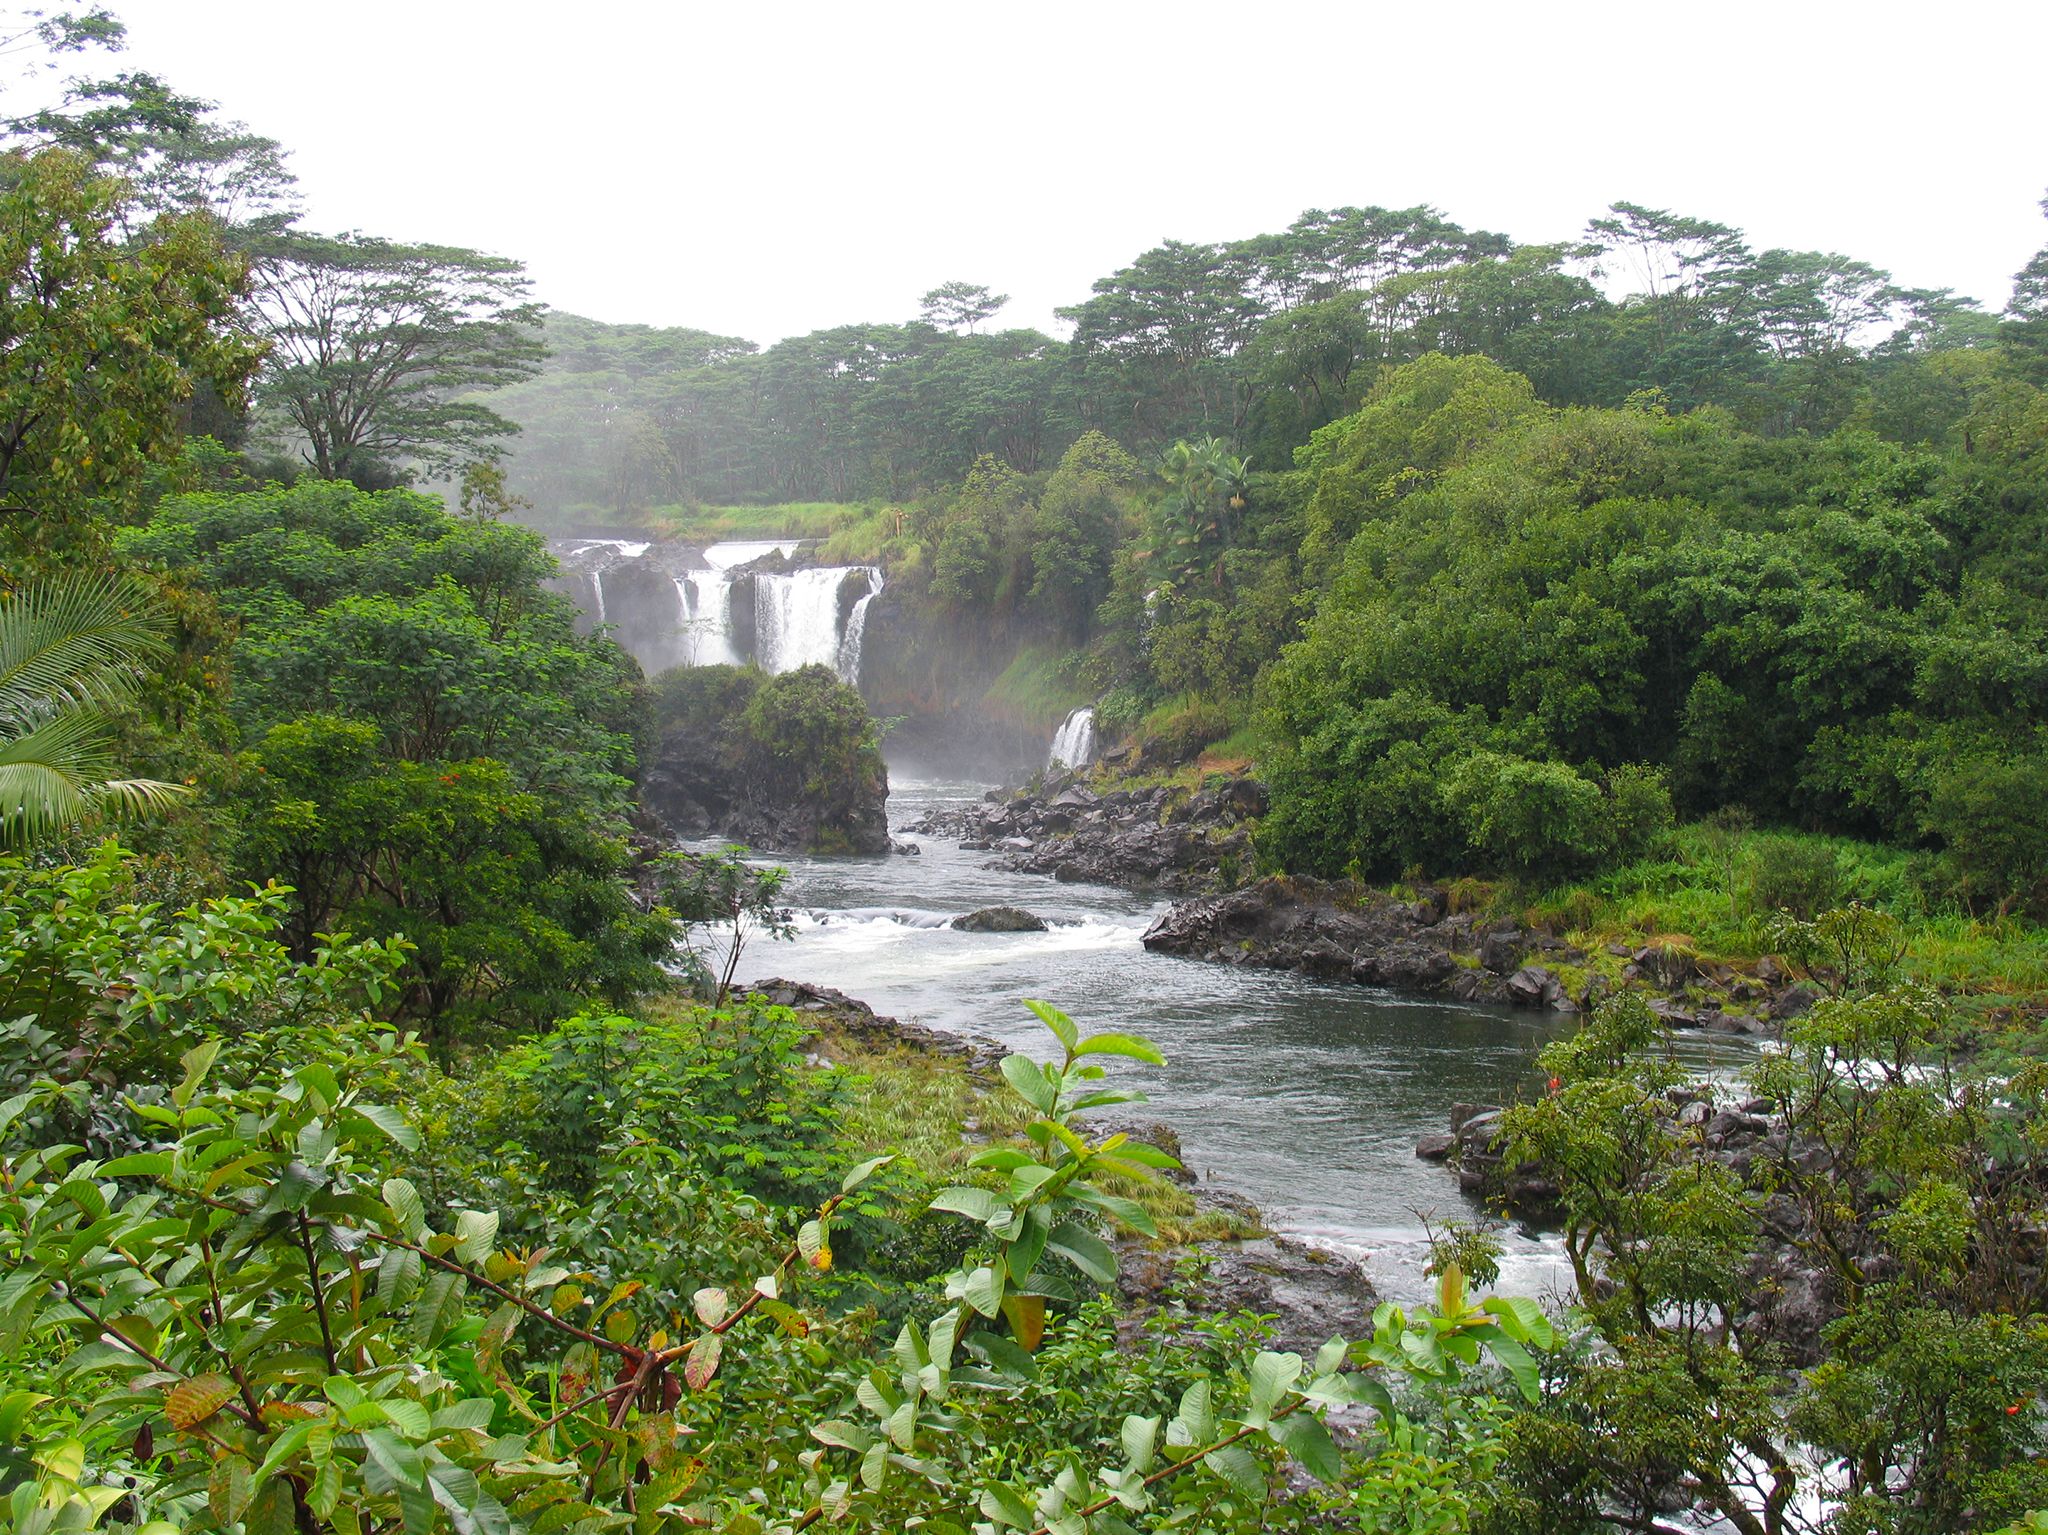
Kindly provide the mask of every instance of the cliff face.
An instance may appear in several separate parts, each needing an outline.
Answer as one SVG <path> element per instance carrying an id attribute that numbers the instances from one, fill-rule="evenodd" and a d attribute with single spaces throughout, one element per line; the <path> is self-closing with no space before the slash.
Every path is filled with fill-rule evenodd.
<path id="1" fill-rule="evenodd" d="M 733 667 L 701 667 L 668 673 L 655 683 L 656 744 L 642 773 L 641 799 L 677 837 L 723 836 L 767 852 L 884 853 L 890 846 L 886 820 L 887 770 L 875 741 L 873 722 L 857 694 L 821 666 L 808 666 L 774 677 Z"/>
<path id="2" fill-rule="evenodd" d="M 873 599 L 867 611 L 859 690 L 877 719 L 893 721 L 888 738 L 891 758 L 915 764 L 919 770 L 1009 779 L 1043 766 L 1053 724 L 1003 708 L 989 697 L 991 688 L 1015 658 L 1021 643 L 976 633 L 963 633 L 933 620 L 909 593 L 892 584 Z"/>

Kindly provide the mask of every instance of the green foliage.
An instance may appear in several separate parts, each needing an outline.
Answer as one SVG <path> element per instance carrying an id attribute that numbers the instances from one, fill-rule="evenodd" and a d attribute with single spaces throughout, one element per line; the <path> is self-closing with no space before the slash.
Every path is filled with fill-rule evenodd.
<path id="1" fill-rule="evenodd" d="M 99 172 L 86 156 L 64 149 L 9 152 L 0 168 L 0 397 L 0 490 L 8 504 L 0 546 L 14 558 L 101 553 L 105 535 L 97 515 L 107 505 L 130 507 L 148 468 L 173 456 L 184 429 L 182 405 L 202 383 L 230 401 L 238 397 L 261 353 L 232 324 L 245 279 L 243 262 L 223 249 L 215 226 L 203 212 L 164 217 L 131 240 L 121 226 L 130 204 L 126 183 Z"/>
<path id="2" fill-rule="evenodd" d="M 74 574 L 43 579 L 0 597 L 0 850 L 35 844 L 92 814 L 133 814 L 164 805 L 181 795 L 178 786 L 147 779 L 116 777 L 112 758 L 113 712 L 134 700 L 145 663 L 162 660 L 167 652 L 165 614 L 133 582 Z"/>
<path id="3" fill-rule="evenodd" d="M 1897 983 L 1898 927 L 1880 915 L 1853 908 L 1780 923 L 1772 938 L 1829 992 L 1751 1071 L 1751 1090 L 1767 1103 L 1776 1129 L 1741 1157 L 1714 1156 L 1681 1111 L 1695 1096 L 1660 1049 L 1663 1027 L 1634 993 L 1603 1003 L 1578 1035 L 1544 1052 L 1552 1093 L 1507 1112 L 1508 1156 L 1538 1165 L 1558 1184 L 1580 1293 L 1613 1354 L 1579 1359 L 1543 1406 L 1509 1479 L 1544 1488 L 1584 1519 L 1603 1506 L 1642 1516 L 1680 1487 L 1743 1529 L 1775 1529 L 1774 1517 L 1828 1468 L 1839 1527 L 1902 1532 L 1996 1528 L 2041 1501 L 2042 1426 L 2031 1402 L 2048 1383 L 2039 1274 L 2016 1258 L 2043 1196 L 2037 1162 L 2045 1106 L 2038 1071 L 1999 1083 L 1958 1057 L 1958 1021 L 1935 993 Z M 1811 1320 L 1773 1323 L 1774 1284 L 1756 1288 L 1760 1274 L 1806 1288 Z"/>
<path id="4" fill-rule="evenodd" d="M 409 941 L 406 1012 L 440 1030 L 491 1020 L 543 1021 L 574 1011 L 580 998 L 600 994 L 615 1003 L 660 984 L 673 929 L 664 913 L 639 907 L 622 880 L 629 854 L 622 835 L 634 762 L 635 669 L 615 647 L 575 635 L 568 604 L 540 589 L 553 564 L 529 531 L 450 517 L 437 500 L 398 491 L 371 494 L 317 479 L 293 487 L 169 497 L 147 526 L 122 535 L 124 553 L 205 585 L 242 628 L 229 655 L 238 679 L 230 708 L 245 745 L 226 779 L 239 804 L 219 833 L 231 863 L 250 878 L 282 876 L 295 891 L 291 947 L 310 958 L 320 934 L 342 928 Z"/>
<path id="5" fill-rule="evenodd" d="M 277 943 L 275 902 L 219 910 L 263 982 L 226 990 L 318 998 L 324 1047 L 309 1057 L 261 1025 L 230 1047 L 214 1030 L 216 986 L 171 997 L 163 1044 L 200 1037 L 175 1060 L 144 1050 L 121 1058 L 125 1092 L 98 1100 L 107 1131 L 92 1148 L 50 1132 L 94 1098 L 89 1080 L 17 1076 L 0 1109 L 0 1232 L 10 1279 L 0 1300 L 0 1448 L 19 1481 L 10 1508 L 17 1528 L 88 1528 L 125 1497 L 125 1521 L 161 1532 L 239 1521 L 253 1529 L 354 1530 L 385 1523 L 483 1532 L 565 1520 L 595 1528 L 807 1529 L 827 1513 L 853 1528 L 1039 1528 L 1047 1519 L 1120 1529 L 1125 1514 L 1170 1510 L 1243 1529 L 1264 1527 L 1279 1463 L 1290 1458 L 1361 1511 L 1406 1494 L 1404 1474 L 1356 1476 L 1385 1458 L 1438 1465 L 1492 1442 L 1497 1406 L 1450 1433 L 1396 1405 L 1391 1389 L 1471 1395 L 1483 1352 L 1530 1398 L 1551 1328 L 1526 1301 L 1471 1301 L 1455 1268 L 1443 1274 L 1435 1311 L 1381 1309 L 1365 1342 L 1332 1341 L 1314 1359 L 1256 1348 L 1241 1324 L 1204 1324 L 1197 1347 L 1162 1331 L 1126 1361 L 1104 1308 L 1065 1298 L 1115 1278 L 1100 1220 L 1146 1227 L 1144 1209 L 1108 1189 L 1171 1160 L 1120 1135 L 1088 1139 L 1077 1116 L 1140 1096 L 1105 1079 L 1103 1061 L 1159 1059 L 1140 1038 L 1082 1032 L 1056 1008 L 1031 1004 L 1061 1045 L 1055 1062 L 1009 1056 L 1001 1074 L 1029 1114 L 1022 1138 L 974 1157 L 982 1181 L 944 1189 L 931 1201 L 977 1233 L 964 1261 L 880 1351 L 860 1323 L 805 1304 L 807 1283 L 827 1294 L 841 1243 L 886 1155 L 829 1180 L 802 1126 L 835 1113 L 796 1067 L 795 1019 L 778 1010 L 698 1011 L 657 1023 L 586 1014 L 523 1046 L 472 1086 L 455 1087 Z M 1383 1414 L 1365 1459 L 1349 1466 L 1320 1414 L 1364 1402 Z M 822 1195 L 791 1237 L 728 1177 L 776 1195 Z M 464 1181 L 523 1196 L 509 1210 L 440 1200 Z M 67 890 L 120 872 L 113 853 L 99 867 L 51 876 Z M 105 920 L 104 903 L 79 902 L 68 919 L 88 934 Z M 471 1146 L 468 1172 L 447 1165 L 451 1139 Z"/>

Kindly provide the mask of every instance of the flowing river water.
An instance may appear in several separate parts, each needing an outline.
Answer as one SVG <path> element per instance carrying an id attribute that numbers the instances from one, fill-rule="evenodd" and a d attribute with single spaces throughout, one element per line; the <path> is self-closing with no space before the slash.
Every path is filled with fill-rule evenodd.
<path id="1" fill-rule="evenodd" d="M 1540 1088 L 1535 1053 L 1573 1023 L 1553 1015 L 1430 999 L 1149 953 L 1139 939 L 1168 903 L 1155 896 L 995 868 L 988 853 L 957 849 L 952 839 L 896 834 L 921 846 L 920 856 L 775 858 L 790 871 L 787 899 L 798 915 L 793 942 L 755 942 L 742 955 L 741 980 L 781 976 L 841 990 L 885 1014 L 946 1030 L 987 1036 L 1034 1055 L 1049 1054 L 1050 1035 L 1020 1004 L 1027 996 L 1054 1002 L 1089 1030 L 1119 1029 L 1152 1038 L 1169 1064 L 1118 1073 L 1151 1097 L 1137 1112 L 1172 1124 L 1191 1170 L 1255 1201 L 1271 1227 L 1363 1260 L 1383 1297 L 1406 1301 L 1423 1296 L 1424 1217 L 1472 1219 L 1479 1211 L 1458 1192 L 1454 1174 L 1413 1154 L 1418 1137 L 1446 1129 L 1452 1102 L 1497 1103 Z M 1499 1289 L 1546 1299 L 1567 1292 L 1570 1281 L 1556 1237 L 1510 1228 Z M 988 784 L 892 776 L 891 826 L 981 797 Z M 992 904 L 1023 907 L 1051 924 L 1045 933 L 964 933 L 945 925 L 953 917 Z M 1686 1039 L 1680 1054 L 1700 1071 L 1723 1072 L 1748 1059 L 1747 1046 L 1721 1036 Z"/>

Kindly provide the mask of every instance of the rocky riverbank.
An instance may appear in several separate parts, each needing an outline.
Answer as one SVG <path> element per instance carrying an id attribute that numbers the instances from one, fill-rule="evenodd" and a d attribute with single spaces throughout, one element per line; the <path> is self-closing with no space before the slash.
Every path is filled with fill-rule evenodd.
<path id="1" fill-rule="evenodd" d="M 1266 810 L 1266 790 L 1254 780 L 1240 776 L 1195 792 L 1184 787 L 1150 786 L 1099 791 L 1075 774 L 1056 774 L 1035 791 L 1012 795 L 993 793 L 981 804 L 932 813 L 903 829 L 922 835 L 953 838 L 964 848 L 989 851 L 1003 867 L 1073 881 L 1191 894 L 1230 888 L 1252 867 L 1251 824 Z"/>
<path id="2" fill-rule="evenodd" d="M 1813 1004 L 1813 994 L 1767 959 L 1752 974 L 1702 962 L 1682 945 L 1671 943 L 1587 953 L 1544 931 L 1525 931 L 1516 922 L 1449 910 L 1445 891 L 1425 890 L 1409 901 L 1356 884 L 1281 876 L 1178 903 L 1145 934 L 1143 942 L 1153 951 L 1475 1001 L 1576 1013 L 1621 985 L 1653 991 L 1651 1008 L 1672 1025 L 1766 1035 Z"/>
<path id="3" fill-rule="evenodd" d="M 1757 1196 L 1762 1240 L 1749 1266 L 1734 1323 L 1753 1341 L 1767 1341 L 1783 1349 L 1793 1363 L 1810 1363 L 1820 1356 L 1820 1331 L 1841 1307 L 1824 1268 L 1805 1254 L 1812 1236 L 1795 1201 L 1782 1193 L 1771 1169 L 1791 1162 L 1811 1171 L 1828 1167 L 1829 1150 L 1817 1141 L 1793 1139 L 1766 1099 L 1725 1099 L 1705 1085 L 1672 1088 L 1653 1108 L 1661 1133 L 1690 1141 L 1700 1159 L 1720 1165 Z M 1547 1227 L 1562 1217 L 1561 1190 L 1549 1172 L 1535 1164 L 1508 1165 L 1504 1156 L 1502 1106 L 1459 1103 L 1451 1107 L 1448 1133 L 1426 1137 L 1415 1146 L 1418 1157 L 1448 1163 L 1464 1192 L 1517 1218 Z"/>
<path id="4" fill-rule="evenodd" d="M 1377 1296 L 1361 1264 L 1290 1236 L 1268 1234 L 1235 1241 L 1203 1241 L 1191 1245 L 1208 1260 L 1202 1278 L 1189 1287 L 1176 1272 L 1190 1248 L 1155 1245 L 1133 1237 L 1119 1241 L 1119 1291 L 1137 1318 L 1174 1298 L 1199 1313 L 1245 1310 L 1274 1318 L 1275 1346 L 1311 1352 L 1333 1335 L 1358 1336 L 1367 1331 Z M 999 1088 L 998 1064 L 1008 1051 L 995 1040 L 934 1030 L 883 1015 L 840 991 L 774 978 L 748 987 L 771 1002 L 814 1017 L 832 1033 L 867 1044 L 903 1047 L 931 1057 L 938 1068 L 965 1071 L 984 1087 Z M 1228 1214 L 1239 1227 L 1256 1230 L 1259 1212 L 1241 1196 L 1184 1171 L 1175 1177 L 1193 1198 L 1197 1217 L 1210 1212 Z M 1097 1133 L 1124 1132 L 1178 1156 L 1179 1137 L 1167 1123 L 1097 1116 L 1091 1123 Z"/>

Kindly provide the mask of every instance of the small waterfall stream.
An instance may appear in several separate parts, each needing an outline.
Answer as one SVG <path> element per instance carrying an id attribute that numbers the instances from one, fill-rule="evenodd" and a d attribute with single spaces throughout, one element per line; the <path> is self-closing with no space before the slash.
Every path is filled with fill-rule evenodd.
<path id="1" fill-rule="evenodd" d="M 1059 728 L 1050 747 L 1047 764 L 1049 768 L 1077 769 L 1087 766 L 1094 760 L 1097 748 L 1095 712 L 1092 706 L 1085 706 L 1071 711 Z"/>

